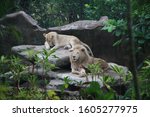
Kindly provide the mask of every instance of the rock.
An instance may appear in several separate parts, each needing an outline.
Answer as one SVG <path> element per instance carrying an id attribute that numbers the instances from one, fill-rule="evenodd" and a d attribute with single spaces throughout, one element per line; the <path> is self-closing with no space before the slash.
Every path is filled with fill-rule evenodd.
<path id="1" fill-rule="evenodd" d="M 56 81 L 58 80 L 61 85 L 62 82 L 60 81 L 64 81 L 65 78 L 69 79 L 70 82 L 68 83 L 71 85 L 76 84 L 77 87 L 77 84 L 83 83 L 90 82 L 93 80 L 89 74 L 88 79 L 85 77 L 79 77 L 78 75 L 74 74 L 71 73 L 71 70 L 64 70 L 60 69 L 62 70 L 57 70 L 53 71 L 49 70 L 46 74 L 44 74 L 45 77 L 49 77 L 51 79 L 55 79 Z M 39 75 L 37 76 L 42 76 L 43 74 L 43 69 L 41 68 L 36 69 L 34 70 L 34 74 Z M 103 84 L 100 76 L 99 79 L 96 79 L 97 82 L 99 82 L 100 86 L 103 86 Z M 31 69 L 30 72 L 32 72 Z M 55 84 L 57 84 L 56 82 Z M 51 86 L 50 84 L 49 86 Z M 51 82 L 50 83 L 51 85 Z"/>
<path id="2" fill-rule="evenodd" d="M 16 12 L 14 13 L 8 14 L 4 17 L 0 19 L 0 23 L 5 24 L 7 25 L 8 23 L 12 24 L 16 24 L 18 26 L 21 24 L 20 28 L 21 26 L 28 27 L 32 27 L 32 29 L 41 31 L 46 30 L 37 25 L 37 21 L 33 19 L 30 15 L 27 14 L 23 11 L 18 11 L 20 12 Z"/>
<path id="3" fill-rule="evenodd" d="M 69 57 L 70 52 L 69 51 L 62 48 L 61 48 L 57 50 L 53 54 L 57 56 L 59 58 L 54 58 L 53 56 L 49 56 L 49 62 L 50 62 L 56 65 L 56 66 L 60 68 L 59 70 L 52 71 L 48 71 L 46 75 L 48 75 L 45 77 L 54 78 L 54 79 L 58 78 L 62 80 L 64 80 L 65 77 L 69 78 L 72 82 L 71 82 L 72 84 L 76 82 L 83 82 L 81 83 L 89 82 L 93 80 L 91 76 L 90 75 L 86 78 L 87 77 L 82 77 L 82 78 L 77 75 L 71 73 L 71 71 Z M 43 56 L 42 50 L 43 52 L 44 47 L 43 45 L 39 46 L 35 45 L 19 45 L 21 46 L 16 46 L 12 48 L 12 51 L 24 59 L 27 59 L 25 60 L 30 61 L 29 51 L 35 51 L 32 53 L 35 53 L 40 52 L 37 55 L 41 60 Z M 121 85 L 119 84 L 122 83 L 124 79 L 123 79 L 122 75 L 128 75 L 128 68 L 117 64 L 115 63 L 108 63 L 111 69 L 116 66 L 117 66 L 118 69 L 121 69 L 122 76 L 118 73 L 117 73 L 112 69 L 108 70 L 106 74 L 104 74 L 113 77 L 117 85 Z M 35 69 L 34 73 L 40 76 L 43 74 L 42 64 L 39 69 L 38 67 L 38 70 Z M 103 81 L 102 76 L 98 76 L 100 77 L 95 81 L 98 81 L 101 86 L 103 86 Z M 30 70 L 31 72 L 33 71 L 31 70 Z M 97 75 L 96 77 L 98 77 Z M 67 69 L 64 69 L 65 68 Z"/>
<path id="4" fill-rule="evenodd" d="M 108 17 L 106 16 L 102 16 L 99 20 L 102 22 L 104 22 L 108 20 Z"/>
<path id="5" fill-rule="evenodd" d="M 0 29 L 3 30 L 2 33 L 3 35 L 1 40 L 0 38 L 0 51 L 1 49 L 0 53 L 5 54 L 9 54 L 11 50 L 11 47 L 15 45 L 26 44 L 40 44 L 44 43 L 44 39 L 43 34 L 46 30 L 47 29 L 42 28 L 38 25 L 36 20 L 34 20 L 31 16 L 27 14 L 23 11 L 19 11 L 19 12 L 12 13 L 7 15 L 2 18 L 0 18 Z"/>
<path id="6" fill-rule="evenodd" d="M 101 87 L 103 87 L 103 80 L 101 74 L 100 76 L 96 76 L 93 80 L 91 76 L 91 75 L 86 76 L 88 77 L 79 77 L 78 75 L 74 74 L 72 74 L 70 70 L 57 70 L 53 71 L 48 71 L 46 77 L 48 77 L 52 79 L 57 79 L 57 77 L 60 81 L 64 81 L 65 78 L 68 78 L 70 80 L 69 84 L 71 85 L 76 84 L 77 87 L 77 84 L 82 84 L 93 81 L 96 81 L 100 84 Z M 114 80 L 114 82 L 113 86 L 117 87 L 118 86 L 125 85 L 125 83 L 123 77 L 118 74 L 112 70 L 109 70 L 105 75 L 111 76 Z M 35 74 L 39 75 L 37 76 L 42 76 L 42 73 L 43 69 L 39 68 L 37 72 L 37 70 L 35 70 Z M 96 80 L 95 79 L 96 77 Z M 51 82 L 50 83 L 51 85 Z"/>
<path id="7" fill-rule="evenodd" d="M 62 31 L 75 30 L 83 30 L 88 29 L 89 30 L 94 29 L 99 27 L 103 27 L 105 25 L 103 23 L 108 20 L 108 17 L 106 16 L 102 16 L 104 17 L 101 17 L 99 21 L 93 20 L 87 20 L 77 21 L 63 26 L 55 27 L 48 28 L 48 31 L 54 30 L 58 31 Z"/>
<path id="8" fill-rule="evenodd" d="M 32 59 L 31 58 L 30 56 L 37 53 L 37 56 L 40 57 L 38 58 L 42 60 L 44 55 L 43 55 L 42 51 L 43 53 L 43 49 L 45 49 L 44 45 L 39 46 L 39 45 L 22 45 L 18 46 L 12 47 L 12 51 L 16 54 L 23 58 L 24 59 L 25 59 L 29 61 L 31 61 L 28 59 Z M 56 67 L 60 68 L 64 68 L 70 66 L 69 57 L 70 52 L 69 51 L 62 48 L 61 48 L 58 50 L 48 58 L 51 63 L 56 65 Z M 32 55 L 28 54 L 31 52 L 32 53 Z M 54 54 L 57 58 L 53 57 Z M 46 50 L 49 51 L 51 50 Z M 34 51 L 32 52 L 30 51 Z"/>
<path id="9" fill-rule="evenodd" d="M 49 62 L 50 62 L 56 65 L 59 69 L 45 71 L 47 70 L 43 69 L 43 66 L 38 64 L 38 67 L 37 64 L 34 68 L 34 70 L 31 68 L 34 66 L 29 66 L 31 67 L 27 68 L 28 72 L 36 75 L 40 77 L 38 78 L 44 78 L 43 77 L 47 78 L 48 81 L 49 79 L 49 83 L 47 86 L 47 90 L 57 90 L 58 92 L 62 92 L 61 91 L 66 79 L 67 77 L 68 88 L 64 90 L 66 91 L 64 92 L 68 91 L 73 93 L 74 91 L 76 92 L 77 91 L 78 92 L 80 88 L 86 87 L 89 86 L 89 82 L 93 81 L 97 81 L 100 85 L 100 87 L 103 87 L 104 86 L 104 82 L 107 82 L 103 79 L 103 75 L 108 76 L 109 76 L 113 79 L 108 80 L 107 83 L 111 85 L 118 93 L 119 94 L 123 94 L 127 87 L 126 84 L 125 76 L 128 75 L 128 71 L 129 72 L 127 67 L 121 66 L 115 63 L 108 63 L 111 69 L 109 69 L 106 73 L 97 75 L 97 76 L 92 77 L 91 74 L 88 74 L 87 77 L 80 77 L 79 75 L 73 74 L 71 72 L 69 57 L 70 52 L 69 51 L 62 48 L 59 49 L 52 53 L 58 57 L 59 58 L 54 58 L 53 56 L 49 56 Z M 43 54 L 44 45 L 22 45 L 18 46 L 12 47 L 12 51 L 16 54 L 20 56 L 22 58 L 26 60 L 26 61 L 33 62 L 34 59 L 31 61 L 31 57 L 29 53 L 29 52 L 33 51 L 31 55 L 33 56 L 33 54 L 37 53 L 37 56 L 42 60 L 44 55 Z M 114 67 L 118 67 L 116 68 L 119 69 L 120 72 L 115 72 Z M 43 82 L 43 79 L 38 79 L 41 80 L 42 80 L 41 83 Z M 120 91 L 120 89 L 123 89 L 123 91 Z M 51 50 L 46 50 L 49 51 Z"/>
<path id="10" fill-rule="evenodd" d="M 0 25 L 8 26 L 11 25 L 16 27 L 20 32 L 23 38 L 23 43 L 26 44 L 39 44 L 43 43 L 44 38 L 43 36 L 43 32 L 47 31 L 45 30 L 47 29 L 42 28 L 38 25 L 36 20 L 34 20 L 31 16 L 27 14 L 23 11 L 19 11 L 19 12 L 12 13 L 7 15 L 4 17 L 0 19 Z"/>

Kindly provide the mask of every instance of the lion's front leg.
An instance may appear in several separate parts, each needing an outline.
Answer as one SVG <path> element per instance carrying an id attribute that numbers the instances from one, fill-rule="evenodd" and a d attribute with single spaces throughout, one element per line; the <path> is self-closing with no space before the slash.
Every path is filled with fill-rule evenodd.
<path id="1" fill-rule="evenodd" d="M 86 72 L 85 69 L 81 68 L 79 74 L 80 72 L 79 76 L 80 74 L 80 77 L 85 77 L 86 76 Z"/>
<path id="2" fill-rule="evenodd" d="M 85 77 L 86 76 L 86 72 L 85 69 L 81 68 L 79 71 L 74 69 L 73 68 L 71 72 L 74 74 L 76 74 L 80 76 L 81 77 Z"/>
<path id="3" fill-rule="evenodd" d="M 71 60 L 71 73 L 74 74 L 79 74 L 79 71 L 77 71 L 77 68 L 74 63 L 73 64 Z"/>
<path id="4" fill-rule="evenodd" d="M 78 74 L 79 76 L 80 72 L 74 69 L 73 68 L 71 72 L 74 74 Z"/>
<path id="5" fill-rule="evenodd" d="M 45 46 L 45 47 L 47 50 L 51 48 L 50 47 L 47 41 L 46 40 L 44 44 Z"/>

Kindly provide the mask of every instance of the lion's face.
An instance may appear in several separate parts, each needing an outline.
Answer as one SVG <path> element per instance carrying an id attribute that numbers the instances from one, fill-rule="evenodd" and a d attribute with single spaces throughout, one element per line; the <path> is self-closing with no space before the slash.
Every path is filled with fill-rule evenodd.
<path id="1" fill-rule="evenodd" d="M 80 59 L 80 54 L 81 54 L 79 50 L 76 49 L 72 51 L 71 56 L 72 61 L 76 62 L 77 61 Z"/>
<path id="2" fill-rule="evenodd" d="M 54 46 L 54 39 L 56 38 L 57 34 L 56 32 L 51 32 L 47 34 L 43 34 L 43 35 L 45 38 L 45 44 L 44 44 L 46 48 L 47 49 L 48 49 Z"/>
<path id="3" fill-rule="evenodd" d="M 85 50 L 86 51 L 84 47 L 80 45 L 81 46 L 77 46 L 74 48 L 73 49 L 71 53 L 71 57 L 70 55 L 72 61 L 75 62 L 83 60 L 86 56 Z"/>

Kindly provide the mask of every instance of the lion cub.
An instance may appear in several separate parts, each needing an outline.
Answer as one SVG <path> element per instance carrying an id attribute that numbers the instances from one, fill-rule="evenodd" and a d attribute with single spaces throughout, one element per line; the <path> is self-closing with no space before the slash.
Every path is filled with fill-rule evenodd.
<path id="1" fill-rule="evenodd" d="M 86 47 L 86 49 L 87 47 L 89 51 L 92 56 L 93 56 L 93 52 L 92 51 L 88 45 L 80 41 L 77 37 L 69 35 L 58 34 L 57 32 L 50 32 L 46 34 L 44 32 L 43 36 L 45 37 L 45 44 L 44 44 L 46 48 L 46 49 L 50 49 L 50 47 L 54 46 L 53 49 L 58 49 L 62 47 L 66 48 L 64 49 L 69 49 L 70 51 L 74 49 L 73 48 L 77 45 L 82 45 Z"/>
<path id="2" fill-rule="evenodd" d="M 98 58 L 97 58 L 90 56 L 87 50 L 84 46 L 80 45 L 76 45 L 71 52 L 70 56 L 69 56 L 71 64 L 71 71 L 73 74 L 77 74 L 81 76 L 81 77 L 86 75 L 85 67 L 86 68 L 87 68 L 89 64 L 96 64 L 98 63 L 103 70 L 107 70 L 108 68 L 108 64 L 105 60 Z"/>

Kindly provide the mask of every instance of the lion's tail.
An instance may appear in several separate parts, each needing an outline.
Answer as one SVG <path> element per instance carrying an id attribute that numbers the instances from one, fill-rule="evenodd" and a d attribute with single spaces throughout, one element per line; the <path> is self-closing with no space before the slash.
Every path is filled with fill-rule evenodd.
<path id="1" fill-rule="evenodd" d="M 89 53 L 92 55 L 90 56 L 94 56 L 94 55 L 90 47 L 86 44 L 82 42 L 82 45 L 86 47 L 89 51 Z"/>

